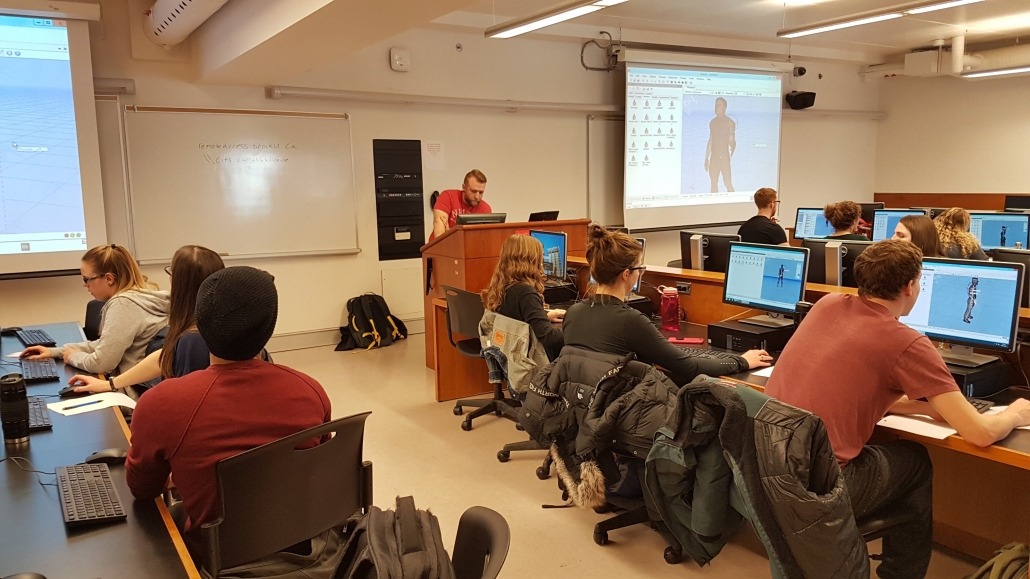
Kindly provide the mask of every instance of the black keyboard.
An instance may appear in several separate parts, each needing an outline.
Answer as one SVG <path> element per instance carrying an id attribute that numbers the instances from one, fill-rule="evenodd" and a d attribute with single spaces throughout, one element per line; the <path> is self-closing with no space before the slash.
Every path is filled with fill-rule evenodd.
<path id="1" fill-rule="evenodd" d="M 686 346 L 680 346 L 676 346 L 688 355 L 688 356 L 701 358 L 714 359 L 737 359 L 739 356 L 731 352 Z"/>
<path id="2" fill-rule="evenodd" d="M 45 399 L 41 397 L 28 397 L 29 417 L 29 432 L 35 432 L 52 429 L 52 424 L 49 410 L 46 405 Z"/>
<path id="3" fill-rule="evenodd" d="M 57 481 L 65 525 L 69 527 L 91 524 L 112 522 L 126 519 L 127 516 L 113 483 L 108 465 L 104 464 L 77 464 L 72 466 L 56 467 Z"/>
<path id="4" fill-rule="evenodd" d="M 44 346 L 56 346 L 55 340 L 48 334 L 45 331 L 36 329 L 29 329 L 25 330 L 20 330 L 16 332 L 18 339 L 27 347 L 39 345 Z"/>
<path id="5" fill-rule="evenodd" d="M 30 383 L 57 380 L 59 379 L 57 363 L 52 359 L 47 358 L 38 360 L 21 359 L 21 373 L 26 383 Z"/>
<path id="6" fill-rule="evenodd" d="M 973 405 L 977 412 L 982 414 L 992 407 L 994 406 L 994 402 L 991 401 L 967 397 L 966 399 Z"/>

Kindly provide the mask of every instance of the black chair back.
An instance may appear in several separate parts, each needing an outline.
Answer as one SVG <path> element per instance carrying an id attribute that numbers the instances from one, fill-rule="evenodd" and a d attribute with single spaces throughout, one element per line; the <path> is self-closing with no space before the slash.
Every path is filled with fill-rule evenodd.
<path id="1" fill-rule="evenodd" d="M 485 311 L 480 294 L 447 286 L 443 286 L 444 292 L 448 307 L 448 315 L 447 320 L 449 338 L 453 346 L 457 347 L 454 333 L 478 340 L 479 332 L 479 325 Z"/>
<path id="2" fill-rule="evenodd" d="M 510 544 L 510 528 L 503 516 L 489 508 L 478 506 L 473 506 L 466 510 L 459 520 L 452 558 L 455 579 L 493 579 L 498 576 L 505 560 Z"/>
<path id="3" fill-rule="evenodd" d="M 101 318 L 101 312 L 105 302 L 94 299 L 87 303 L 83 328 L 86 339 L 92 341 L 100 338 Z"/>
<path id="4" fill-rule="evenodd" d="M 203 525 L 206 554 L 205 568 L 215 577 L 222 570 L 277 552 L 342 523 L 360 510 L 367 510 L 372 500 L 371 463 L 362 461 L 364 423 L 370 411 L 329 422 L 219 461 L 216 468 L 222 514 L 219 520 Z M 334 437 L 314 447 L 300 450 L 295 448 L 303 442 L 335 432 Z"/>

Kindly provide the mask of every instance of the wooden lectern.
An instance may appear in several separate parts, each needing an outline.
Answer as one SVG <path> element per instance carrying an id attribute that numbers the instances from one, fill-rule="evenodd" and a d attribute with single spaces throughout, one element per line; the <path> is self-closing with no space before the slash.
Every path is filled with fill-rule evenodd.
<path id="1" fill-rule="evenodd" d="M 567 233 L 567 252 L 569 256 L 585 257 L 588 219 L 455 226 L 421 248 L 423 269 L 424 309 L 426 329 L 426 366 L 436 370 L 436 399 L 440 401 L 472 396 L 492 391 L 487 379 L 485 362 L 460 355 L 451 345 L 447 336 L 446 317 L 446 305 L 441 287 L 445 285 L 477 293 L 487 286 L 498 261 L 502 243 L 511 235 L 529 230 L 558 231 Z"/>

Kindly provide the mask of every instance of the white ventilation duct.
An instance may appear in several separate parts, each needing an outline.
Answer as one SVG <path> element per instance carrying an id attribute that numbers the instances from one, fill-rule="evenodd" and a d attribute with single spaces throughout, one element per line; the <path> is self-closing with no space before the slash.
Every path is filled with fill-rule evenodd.
<path id="1" fill-rule="evenodd" d="M 970 67 L 965 69 L 965 72 L 969 72 L 1012 68 L 1030 66 L 1030 44 L 980 51 L 971 55 L 977 61 Z"/>
<path id="2" fill-rule="evenodd" d="M 144 32 L 151 41 L 165 48 L 169 48 L 182 42 L 195 30 L 225 4 L 228 0 L 156 0 L 153 6 L 144 13 Z"/>

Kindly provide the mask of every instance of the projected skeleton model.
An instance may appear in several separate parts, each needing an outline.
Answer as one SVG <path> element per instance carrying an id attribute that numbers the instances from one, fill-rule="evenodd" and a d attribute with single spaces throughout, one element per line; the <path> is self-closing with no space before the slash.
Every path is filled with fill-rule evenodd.
<path id="1" fill-rule="evenodd" d="M 967 299 L 966 308 L 963 317 L 963 322 L 970 323 L 973 318 L 972 313 L 976 302 L 976 298 L 978 291 L 977 287 L 979 282 L 978 277 L 972 277 L 969 285 L 967 288 Z"/>

